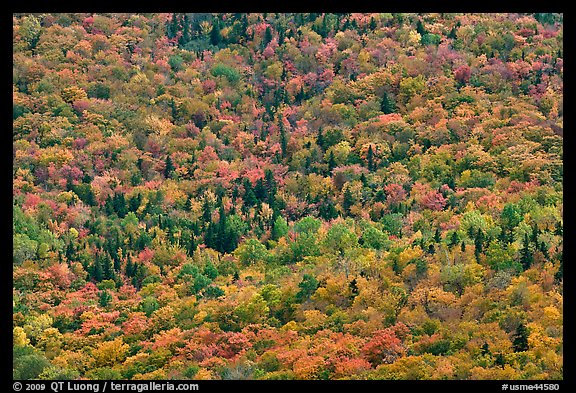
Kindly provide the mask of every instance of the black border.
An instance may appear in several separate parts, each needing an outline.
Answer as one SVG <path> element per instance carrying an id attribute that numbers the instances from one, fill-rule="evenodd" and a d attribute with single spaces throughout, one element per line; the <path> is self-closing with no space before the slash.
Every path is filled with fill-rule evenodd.
<path id="1" fill-rule="evenodd" d="M 258 1 L 238 2 L 183 2 L 168 4 L 160 2 L 110 2 L 102 1 L 87 3 L 24 2 L 3 4 L 11 9 L 3 13 L 1 27 L 4 40 L 5 59 L 12 58 L 12 14 L 17 13 L 71 12 L 229 12 L 367 12 L 469 12 L 474 13 L 497 12 L 555 12 L 564 14 L 564 37 L 569 37 L 573 27 L 571 14 L 565 12 L 568 2 L 557 1 L 553 2 L 502 1 L 484 0 L 480 2 L 453 1 L 431 2 L 388 1 L 310 2 L 303 3 L 291 2 Z M 573 341 L 571 336 L 573 325 L 569 314 L 564 313 L 564 346 L 567 350 L 564 354 L 564 380 L 531 381 L 527 380 L 519 381 L 492 380 L 488 381 L 464 381 L 460 380 L 438 381 L 427 380 L 423 381 L 360 380 L 316 381 L 170 381 L 174 382 L 197 383 L 200 391 L 214 391 L 239 389 L 249 391 L 269 391 L 280 384 L 289 389 L 321 390 L 326 391 L 343 389 L 348 390 L 373 391 L 391 389 L 435 389 L 460 392 L 464 389 L 477 388 L 487 392 L 502 391 L 502 385 L 559 384 L 561 392 L 574 384 L 572 356 Z M 6 188 L 2 194 L 8 200 L 1 205 L 6 208 L 8 217 L 12 217 L 12 180 L 5 179 L 1 184 Z M 5 317 L 0 325 L 4 331 L 2 336 L 6 343 L 6 348 L 12 348 L 12 328 L 11 319 Z M 8 168 L 12 166 L 12 153 L 7 142 L 4 148 L 8 151 L 0 158 L 6 161 L 1 172 L 3 177 L 8 174 Z M 7 284 L 2 286 L 7 298 L 0 303 L 5 307 L 6 316 L 12 314 L 9 300 L 12 296 L 11 286 Z M 5 72 L 6 79 L 4 89 L 8 103 L 12 100 L 12 82 L 10 78 L 10 68 Z M 563 287 L 564 297 L 568 299 L 566 310 L 570 312 L 573 287 L 569 285 Z M 0 386 L 11 384 L 12 377 L 8 367 L 2 367 L 2 372 L 7 373 Z M 564 217 L 570 217 L 572 210 L 572 204 L 564 204 L 565 212 Z M 5 119 L 11 119 L 10 106 L 4 104 Z M 570 140 L 572 119 L 568 115 L 568 132 L 564 135 Z M 572 277 L 572 269 L 570 261 L 565 267 L 567 269 L 565 277 Z M 570 219 L 567 226 L 565 221 L 564 229 L 569 237 L 572 229 Z M 568 50 L 568 59 L 564 58 L 564 64 L 571 64 L 572 53 Z M 570 72 L 563 85 L 570 91 Z M 3 280 L 11 281 L 11 274 L 0 274 Z M 1 221 L 11 233 L 9 219 Z M 564 93 L 565 106 L 569 106 L 569 94 Z M 46 384 L 46 391 L 50 391 L 50 381 L 37 381 Z M 102 392 L 103 381 L 85 381 L 89 383 L 98 383 Z M 568 248 L 566 255 L 569 262 L 572 251 Z M 4 137 L 10 138 L 9 130 L 4 130 Z M 565 165 L 570 163 L 572 155 L 568 155 Z M 25 386 L 34 381 L 22 381 Z M 130 383 L 127 381 L 114 381 L 121 383 Z"/>

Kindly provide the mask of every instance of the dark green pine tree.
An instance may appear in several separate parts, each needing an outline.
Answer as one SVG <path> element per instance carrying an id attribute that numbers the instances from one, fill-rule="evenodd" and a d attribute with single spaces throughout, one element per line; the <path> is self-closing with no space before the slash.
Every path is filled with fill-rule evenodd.
<path id="1" fill-rule="evenodd" d="M 106 252 L 102 254 L 102 260 L 103 278 L 106 279 L 114 279 L 115 277 L 113 261 L 110 255 Z"/>
<path id="2" fill-rule="evenodd" d="M 447 38 L 454 39 L 456 39 L 457 35 L 456 37 L 456 27 L 454 26 L 450 31 L 447 36 Z"/>
<path id="3" fill-rule="evenodd" d="M 167 179 L 172 177 L 172 173 L 174 172 L 175 168 L 173 164 L 173 162 L 169 154 L 167 157 L 165 161 L 164 176 Z"/>
<path id="4" fill-rule="evenodd" d="M 395 113 L 396 111 L 396 105 L 394 101 L 386 91 L 383 94 L 381 101 L 381 110 L 384 114 L 388 114 Z"/>
<path id="5" fill-rule="evenodd" d="M 355 201 L 351 191 L 349 187 L 346 187 L 346 188 L 343 194 L 343 202 L 342 206 L 346 215 L 350 215 L 350 208 L 354 205 Z"/>
<path id="6" fill-rule="evenodd" d="M 529 334 L 528 330 L 524 324 L 520 322 L 520 324 L 517 328 L 515 333 L 513 337 L 513 346 L 514 352 L 523 352 L 529 350 L 528 340 Z"/>
<path id="7" fill-rule="evenodd" d="M 280 119 L 279 122 L 280 141 L 282 156 L 282 158 L 286 158 L 287 154 L 287 145 L 288 141 L 286 133 L 282 119 Z"/>
<path id="8" fill-rule="evenodd" d="M 437 226 L 434 236 L 434 241 L 437 245 L 438 244 L 442 241 L 441 236 L 439 228 Z"/>
<path id="9" fill-rule="evenodd" d="M 264 184 L 264 180 L 263 178 L 259 178 L 256 183 L 255 187 L 254 188 L 254 193 L 257 199 L 261 201 L 263 201 L 267 200 L 267 192 L 266 188 Z"/>
<path id="10" fill-rule="evenodd" d="M 228 250 L 230 241 L 229 241 L 226 222 L 227 220 L 226 214 L 223 206 L 221 205 L 219 208 L 219 218 L 216 231 L 215 247 L 217 251 L 224 252 L 229 252 Z"/>
<path id="11" fill-rule="evenodd" d="M 244 199 L 244 205 L 250 207 L 256 205 L 258 202 L 251 183 L 250 180 L 245 178 L 243 182 L 243 186 L 245 191 L 243 199 Z"/>
<path id="12" fill-rule="evenodd" d="M 450 247 L 451 249 L 456 246 L 459 242 L 460 240 L 457 232 L 455 231 L 454 231 L 451 236 L 450 239 Z"/>
<path id="13" fill-rule="evenodd" d="M 482 255 L 485 238 L 483 231 L 479 228 L 477 232 L 474 240 L 475 248 L 475 255 L 477 260 L 480 261 L 480 255 Z"/>
<path id="14" fill-rule="evenodd" d="M 538 225 L 533 225 L 532 228 L 531 236 L 530 240 L 534 243 L 535 249 L 539 249 L 539 242 L 538 238 L 540 233 L 540 231 L 537 226 Z"/>
<path id="15" fill-rule="evenodd" d="M 419 18 L 416 25 L 416 31 L 422 36 L 423 36 L 428 33 L 427 32 L 424 27 L 422 22 Z"/>
<path id="16" fill-rule="evenodd" d="M 168 38 L 171 39 L 175 37 L 178 31 L 178 21 L 177 14 L 173 13 L 171 18 L 167 23 L 166 29 L 167 35 Z"/>
<path id="17" fill-rule="evenodd" d="M 125 273 L 127 277 L 133 277 L 134 275 L 135 266 L 132 261 L 132 258 L 131 253 L 128 253 L 127 258 L 125 269 Z"/>
<path id="18" fill-rule="evenodd" d="M 497 355 L 496 353 L 494 364 L 499 366 L 502 368 L 504 368 L 505 364 L 506 364 L 504 356 L 502 353 L 498 353 Z"/>
<path id="19" fill-rule="evenodd" d="M 333 151 L 330 151 L 330 153 L 328 159 L 328 169 L 330 173 L 337 165 L 336 163 L 335 158 Z"/>
<path id="20" fill-rule="evenodd" d="M 275 199 L 277 191 L 277 185 L 272 170 L 266 168 L 265 172 L 264 183 L 266 191 L 267 198 L 267 202 L 271 208 L 274 208 L 275 203 Z"/>
<path id="21" fill-rule="evenodd" d="M 319 216 L 325 220 L 330 220 L 338 217 L 338 213 L 332 200 L 330 197 L 326 196 L 323 200 L 319 207 Z"/>
<path id="22" fill-rule="evenodd" d="M 524 238 L 523 243 L 523 247 L 520 251 L 520 262 L 524 270 L 525 270 L 529 269 L 533 262 L 533 254 L 530 248 L 530 241 L 529 237 L 527 233 L 526 232 Z"/>
<path id="23" fill-rule="evenodd" d="M 262 49 L 266 48 L 267 45 L 271 42 L 273 38 L 272 33 L 270 26 L 268 26 L 265 31 L 264 36 L 262 43 Z"/>
<path id="24" fill-rule="evenodd" d="M 101 257 L 97 256 L 94 259 L 91 269 L 91 276 L 94 281 L 99 282 L 103 280 L 104 276 Z"/>
<path id="25" fill-rule="evenodd" d="M 114 215 L 115 211 L 113 200 L 111 196 L 109 195 L 108 195 L 105 201 L 104 207 L 104 211 L 108 217 L 109 216 Z"/>
<path id="26" fill-rule="evenodd" d="M 99 304 L 100 306 L 105 308 L 106 307 L 110 304 L 113 299 L 111 294 L 107 291 L 109 290 L 102 290 L 104 291 L 100 291 L 98 295 L 99 299 Z"/>
<path id="27" fill-rule="evenodd" d="M 218 19 L 214 19 L 214 23 L 212 29 L 210 33 L 210 43 L 215 46 L 218 46 L 222 40 L 219 23 Z"/>
<path id="28" fill-rule="evenodd" d="M 372 17 L 371 17 L 369 26 L 370 28 L 370 30 L 374 31 L 376 29 L 377 25 L 377 24 L 374 18 Z"/>
<path id="29" fill-rule="evenodd" d="M 187 15 L 184 14 L 184 16 L 180 18 L 179 29 L 181 33 L 180 37 L 178 39 L 178 44 L 180 47 L 184 47 L 190 40 L 191 36 L 190 28 L 190 24 Z"/>
<path id="30" fill-rule="evenodd" d="M 209 248 L 216 249 L 216 245 L 217 241 L 216 236 L 217 236 L 216 232 L 215 225 L 214 223 L 210 222 L 207 227 L 204 234 L 204 244 Z"/>
<path id="31" fill-rule="evenodd" d="M 74 245 L 72 241 L 70 241 L 67 246 L 65 251 L 65 255 L 67 260 L 69 263 L 73 260 L 75 259 L 76 251 Z"/>
<path id="32" fill-rule="evenodd" d="M 322 127 L 319 127 L 316 140 L 316 144 L 323 150 L 325 150 L 324 147 L 324 140 L 323 131 Z"/>
<path id="33" fill-rule="evenodd" d="M 123 193 L 116 193 L 112 199 L 113 208 L 116 213 L 120 218 L 124 218 L 128 212 L 128 208 L 126 202 L 125 197 Z"/>
<path id="34" fill-rule="evenodd" d="M 374 157 L 373 148 L 372 150 L 372 145 L 369 145 L 369 148 L 367 154 L 367 162 L 368 170 L 371 172 L 375 170 Z"/>
<path id="35" fill-rule="evenodd" d="M 175 123 L 178 119 L 178 111 L 176 103 L 173 97 L 170 101 L 170 106 L 172 118 Z"/>

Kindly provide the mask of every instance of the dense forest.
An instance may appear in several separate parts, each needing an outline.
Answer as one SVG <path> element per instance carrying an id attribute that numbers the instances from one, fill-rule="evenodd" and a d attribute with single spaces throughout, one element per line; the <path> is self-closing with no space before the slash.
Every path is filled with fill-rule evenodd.
<path id="1" fill-rule="evenodd" d="M 13 379 L 21 379 L 469 379 L 563 379 L 563 14 L 405 14 L 264 13 L 66 14 L 13 14 Z"/>

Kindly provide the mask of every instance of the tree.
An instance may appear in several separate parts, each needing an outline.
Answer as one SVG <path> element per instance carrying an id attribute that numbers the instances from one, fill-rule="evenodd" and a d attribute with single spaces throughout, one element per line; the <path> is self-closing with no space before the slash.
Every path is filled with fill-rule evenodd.
<path id="1" fill-rule="evenodd" d="M 485 238 L 484 233 L 481 228 L 478 228 L 478 229 L 474 238 L 475 252 L 475 254 L 477 261 L 480 261 L 480 255 L 482 254 L 484 245 Z"/>
<path id="2" fill-rule="evenodd" d="M 337 252 L 339 256 L 344 256 L 345 251 L 358 245 L 358 238 L 356 234 L 351 230 L 343 223 L 334 223 L 329 229 L 323 242 L 325 249 L 329 252 Z"/>
<path id="3" fill-rule="evenodd" d="M 318 280 L 313 276 L 308 274 L 304 274 L 302 281 L 297 286 L 301 289 L 296 293 L 296 298 L 297 302 L 301 303 L 308 299 L 316 290 L 319 284 Z"/>
<path id="4" fill-rule="evenodd" d="M 532 253 L 530 241 L 528 233 L 525 233 L 524 240 L 523 238 L 522 248 L 520 251 L 520 262 L 524 270 L 526 270 L 530 268 L 533 262 L 533 253 Z"/>
<path id="5" fill-rule="evenodd" d="M 244 242 L 235 250 L 235 254 L 244 265 L 252 265 L 257 263 L 261 261 L 266 263 L 270 257 L 270 253 L 266 248 L 259 240 L 255 239 L 249 239 Z"/>
<path id="6" fill-rule="evenodd" d="M 215 46 L 219 45 L 222 39 L 219 22 L 218 19 L 214 19 L 214 23 L 213 23 L 211 32 L 210 33 L 210 43 Z"/>
<path id="7" fill-rule="evenodd" d="M 113 299 L 111 293 L 106 290 L 104 290 L 99 293 L 99 304 L 100 306 L 105 308 L 106 307 L 110 304 Z"/>
<path id="8" fill-rule="evenodd" d="M 392 243 L 384 232 L 371 225 L 363 230 L 361 238 L 363 247 L 367 247 L 379 250 L 386 250 Z"/>
<path id="9" fill-rule="evenodd" d="M 93 349 L 91 354 L 94 360 L 95 367 L 111 367 L 115 365 L 124 361 L 128 353 L 129 346 L 127 344 L 123 343 L 121 339 L 116 339 L 112 341 L 101 342 L 95 349 Z"/>
<path id="10" fill-rule="evenodd" d="M 265 30 L 264 36 L 263 38 L 262 47 L 265 48 L 272 40 L 273 39 L 271 30 L 270 26 L 267 26 Z"/>
<path id="11" fill-rule="evenodd" d="M 351 191 L 350 187 L 345 187 L 345 189 L 343 195 L 343 199 L 342 206 L 344 211 L 346 215 L 350 215 L 350 209 L 355 203 L 355 199 Z"/>
<path id="12" fill-rule="evenodd" d="M 282 216 L 278 216 L 274 222 L 271 235 L 273 240 L 277 240 L 287 235 L 288 233 L 288 226 L 287 222 Z"/>
<path id="13" fill-rule="evenodd" d="M 363 357 L 375 367 L 382 364 L 388 364 L 392 363 L 405 353 L 405 350 L 400 339 L 399 339 L 391 328 L 387 328 L 387 329 L 375 331 L 369 340 L 362 349 Z"/>
<path id="14" fill-rule="evenodd" d="M 367 156 L 367 162 L 368 170 L 371 172 L 375 170 L 374 157 L 373 149 L 371 144 L 368 149 Z"/>
<path id="15" fill-rule="evenodd" d="M 384 114 L 388 114 L 395 113 L 396 111 L 396 105 L 394 101 L 388 92 L 384 91 L 384 92 L 381 99 L 380 109 Z"/>
<path id="16" fill-rule="evenodd" d="M 255 205 L 259 202 L 254 192 L 252 185 L 248 179 L 244 179 L 243 184 L 244 190 L 245 190 L 243 199 L 246 206 L 250 207 Z"/>
<path id="17" fill-rule="evenodd" d="M 164 173 L 164 177 L 167 179 L 172 177 L 172 173 L 174 172 L 175 168 L 174 166 L 171 158 L 169 154 L 166 158 L 165 163 Z"/>
<path id="18" fill-rule="evenodd" d="M 288 137 L 287 136 L 282 119 L 280 119 L 279 122 L 280 142 L 281 148 L 282 158 L 286 158 L 287 156 Z"/>
<path id="19" fill-rule="evenodd" d="M 39 19 L 33 15 L 28 16 L 24 17 L 19 30 L 20 37 L 27 43 L 29 49 L 35 49 L 38 43 L 43 30 L 40 23 Z"/>
<path id="20" fill-rule="evenodd" d="M 334 152 L 332 149 L 329 154 L 328 163 L 328 169 L 330 173 L 337 165 L 335 158 Z"/>
<path id="21" fill-rule="evenodd" d="M 518 326 L 514 335 L 512 344 L 515 352 L 521 352 L 528 351 L 529 349 L 528 339 L 529 335 L 528 329 L 526 327 L 522 322 Z"/>

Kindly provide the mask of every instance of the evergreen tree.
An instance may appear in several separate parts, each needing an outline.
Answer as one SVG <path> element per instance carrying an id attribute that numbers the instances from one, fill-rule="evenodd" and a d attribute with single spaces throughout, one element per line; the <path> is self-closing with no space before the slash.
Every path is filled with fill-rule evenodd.
<path id="1" fill-rule="evenodd" d="M 416 25 L 416 31 L 422 36 L 423 36 L 428 33 L 427 32 L 424 27 L 422 22 L 419 18 Z"/>
<path id="2" fill-rule="evenodd" d="M 502 353 L 498 353 L 497 355 L 496 353 L 494 364 L 499 366 L 502 368 L 504 368 L 505 364 L 505 359 L 503 354 Z"/>
<path id="3" fill-rule="evenodd" d="M 533 254 L 530 248 L 530 241 L 529 237 L 527 233 L 525 233 L 522 250 L 521 248 L 520 253 L 520 262 L 524 270 L 526 270 L 530 268 L 533 262 Z"/>
<path id="4" fill-rule="evenodd" d="M 255 205 L 258 203 L 258 199 L 257 199 L 252 186 L 250 180 L 246 179 L 244 179 L 243 185 L 245 190 L 244 197 L 243 196 L 245 206 L 246 206 L 250 207 Z"/>
<path id="5" fill-rule="evenodd" d="M 271 42 L 273 38 L 272 33 L 270 26 L 268 26 L 265 31 L 263 40 L 262 45 L 262 49 L 263 49 Z"/>
<path id="6" fill-rule="evenodd" d="M 127 256 L 127 260 L 125 268 L 125 273 L 127 277 L 133 277 L 134 275 L 134 271 L 135 267 L 132 261 L 132 257 L 130 252 Z"/>
<path id="7" fill-rule="evenodd" d="M 520 323 L 513 337 L 513 346 L 514 352 L 523 352 L 529 350 L 528 340 L 529 334 L 528 330 L 524 324 Z"/>
<path id="8" fill-rule="evenodd" d="M 319 127 L 316 140 L 316 144 L 323 150 L 325 150 L 324 147 L 324 140 L 323 131 L 322 127 Z"/>
<path id="9" fill-rule="evenodd" d="M 218 19 L 215 19 L 214 22 L 212 29 L 210 33 L 210 43 L 215 46 L 218 46 L 222 40 L 219 23 Z"/>
<path id="10" fill-rule="evenodd" d="M 282 119 L 281 118 L 279 122 L 280 142 L 281 146 L 282 158 L 286 158 L 287 154 L 287 145 L 288 141 L 286 133 Z"/>
<path id="11" fill-rule="evenodd" d="M 383 94 L 381 101 L 381 110 L 384 114 L 388 114 L 395 113 L 396 111 L 396 105 L 394 101 L 386 91 Z"/>
<path id="12" fill-rule="evenodd" d="M 342 206 L 344 210 L 344 212 L 348 215 L 350 214 L 350 210 L 351 206 L 353 206 L 355 202 L 354 198 L 350 189 L 350 187 L 346 187 L 343 194 L 343 202 Z"/>
<path id="13" fill-rule="evenodd" d="M 331 198 L 327 196 L 327 197 L 324 198 L 319 207 L 319 216 L 325 220 L 330 220 L 335 218 L 338 217 L 338 211 L 337 211 L 333 202 Z"/>
<path id="14" fill-rule="evenodd" d="M 376 29 L 377 25 L 377 24 L 374 18 L 372 17 L 371 17 L 369 26 L 370 28 L 370 30 L 374 31 Z"/>
<path id="15" fill-rule="evenodd" d="M 102 259 L 102 264 L 103 278 L 106 279 L 113 279 L 115 278 L 113 262 L 111 257 L 110 256 L 107 252 L 103 252 L 101 257 Z"/>
<path id="16" fill-rule="evenodd" d="M 91 269 L 91 276 L 94 281 L 99 282 L 103 280 L 104 276 L 101 257 L 97 256 L 94 259 Z"/>
<path id="17" fill-rule="evenodd" d="M 450 248 L 452 248 L 456 246 L 459 242 L 460 240 L 457 232 L 455 231 L 453 231 L 451 236 L 450 239 Z"/>
<path id="18" fill-rule="evenodd" d="M 172 177 L 172 173 L 174 172 L 175 168 L 173 164 L 173 162 L 170 156 L 171 155 L 167 155 L 165 162 L 164 177 L 167 179 Z"/>
<path id="19" fill-rule="evenodd" d="M 116 193 L 112 199 L 113 210 L 115 211 L 119 218 L 124 218 L 128 212 L 128 210 L 125 198 L 123 193 Z"/>
<path id="20" fill-rule="evenodd" d="M 485 239 L 483 231 L 479 228 L 477 232 L 474 240 L 475 248 L 475 255 L 477 260 L 480 261 L 480 255 L 482 254 L 484 245 Z"/>
<path id="21" fill-rule="evenodd" d="M 100 306 L 105 308 L 106 307 L 110 304 L 113 299 L 111 294 L 107 291 L 109 290 L 102 290 L 104 291 L 100 291 L 98 295 L 99 300 L 99 304 Z"/>
<path id="22" fill-rule="evenodd" d="M 334 168 L 335 168 L 337 164 L 336 165 L 335 157 L 333 151 L 330 151 L 329 157 L 328 160 L 328 167 L 330 173 Z"/>
<path id="23" fill-rule="evenodd" d="M 368 170 L 371 172 L 375 170 L 374 159 L 374 155 L 372 147 L 372 145 L 370 145 L 367 154 L 367 162 Z"/>
<path id="24" fill-rule="evenodd" d="M 104 207 L 104 211 L 108 217 L 115 213 L 115 210 L 112 197 L 109 195 L 108 195 L 105 201 Z"/>
<path id="25" fill-rule="evenodd" d="M 438 244 L 442 241 L 441 236 L 439 228 L 437 226 L 434 236 L 434 241 L 437 245 Z"/>
<path id="26" fill-rule="evenodd" d="M 277 191 L 277 184 L 274 177 L 272 170 L 266 169 L 265 171 L 264 184 L 266 192 L 268 205 L 273 209 L 274 209 L 276 193 Z"/>
<path id="27" fill-rule="evenodd" d="M 265 179 L 262 178 L 258 179 L 254 188 L 254 193 L 257 199 L 261 201 L 263 201 L 267 200 L 267 196 L 268 197 L 266 188 L 264 184 L 264 180 Z"/>

